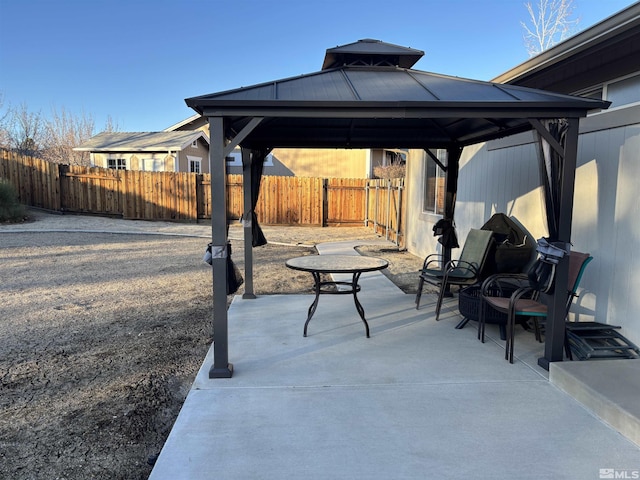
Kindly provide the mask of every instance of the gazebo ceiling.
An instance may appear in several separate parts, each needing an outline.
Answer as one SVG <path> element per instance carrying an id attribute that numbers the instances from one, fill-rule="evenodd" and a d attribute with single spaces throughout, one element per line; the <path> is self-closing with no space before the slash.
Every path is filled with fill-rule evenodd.
<path id="1" fill-rule="evenodd" d="M 335 59 L 349 59 L 346 65 L 331 67 L 314 73 L 186 99 L 186 103 L 202 115 L 210 117 L 225 117 L 227 137 L 239 132 L 253 118 L 259 117 L 264 119 L 240 144 L 249 148 L 278 147 L 375 148 L 433 148 L 451 145 L 464 146 L 532 129 L 528 118 L 549 118 L 582 117 L 591 109 L 607 108 L 608 102 L 515 86 L 460 78 L 389 65 L 385 60 L 392 55 L 401 64 L 412 65 L 423 52 L 372 40 L 362 40 L 351 45 L 327 50 L 325 65 L 341 63 Z"/>

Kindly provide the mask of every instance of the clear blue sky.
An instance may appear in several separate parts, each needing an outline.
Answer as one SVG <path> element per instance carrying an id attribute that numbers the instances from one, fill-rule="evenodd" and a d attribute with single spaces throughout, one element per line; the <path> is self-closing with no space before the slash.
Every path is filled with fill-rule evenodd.
<path id="1" fill-rule="evenodd" d="M 158 131 L 196 113 L 184 105 L 187 98 L 320 70 L 326 49 L 366 38 L 372 38 L 425 51 L 425 56 L 415 65 L 416 69 L 487 81 L 528 59 L 520 23 L 528 19 L 523 0 L 170 0 L 0 0 L 0 94 L 3 98 L 3 108 L 25 104 L 29 110 L 49 116 L 53 107 L 79 115 L 84 111 L 95 119 L 97 131 L 103 127 L 108 116 L 112 117 L 121 131 Z M 574 0 L 575 16 L 580 18 L 579 32 L 634 3 L 630 0 Z"/>

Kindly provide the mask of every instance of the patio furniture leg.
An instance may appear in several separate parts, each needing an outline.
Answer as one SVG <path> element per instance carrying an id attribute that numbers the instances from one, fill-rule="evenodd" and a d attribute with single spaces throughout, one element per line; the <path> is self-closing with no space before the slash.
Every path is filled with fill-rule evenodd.
<path id="1" fill-rule="evenodd" d="M 458 323 L 455 327 L 455 329 L 463 329 L 469 321 L 471 319 L 467 318 L 463 318 L 463 320 Z"/>
<path id="2" fill-rule="evenodd" d="M 417 292 L 415 301 L 416 305 L 416 309 L 419 309 L 423 286 L 424 286 L 424 280 L 421 276 L 419 280 L 418 290 Z"/>
<path id="3" fill-rule="evenodd" d="M 315 298 L 308 310 L 308 316 L 304 326 L 304 331 L 303 336 L 306 337 L 307 335 L 307 328 L 309 323 L 317 308 L 318 303 L 320 295 L 321 283 L 320 278 L 320 274 L 317 272 L 311 272 L 314 279 Z"/>
<path id="4" fill-rule="evenodd" d="M 443 300 L 447 286 L 447 282 L 448 276 L 445 272 L 440 288 L 435 312 L 436 316 L 434 320 L 439 321 L 439 317 L 442 305 Z"/>
<path id="5" fill-rule="evenodd" d="M 369 327 L 364 314 L 364 309 L 359 301 L 357 297 L 357 293 L 359 289 L 358 283 L 359 277 L 360 279 L 361 272 L 353 273 L 352 285 L 352 289 L 354 298 L 354 302 L 357 310 L 365 326 L 366 333 L 366 337 L 370 339 Z"/>
<path id="6" fill-rule="evenodd" d="M 479 311 L 478 330 L 478 339 L 483 343 L 485 343 L 485 314 L 484 310 L 485 310 L 483 301 L 481 296 L 480 301 L 480 306 L 479 304 L 480 313 Z"/>

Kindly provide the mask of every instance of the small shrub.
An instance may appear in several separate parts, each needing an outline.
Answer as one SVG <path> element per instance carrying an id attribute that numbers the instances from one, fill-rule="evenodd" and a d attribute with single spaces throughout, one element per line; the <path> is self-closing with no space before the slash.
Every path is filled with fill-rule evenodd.
<path id="1" fill-rule="evenodd" d="M 15 223 L 24 221 L 27 218 L 25 206 L 19 203 L 15 188 L 7 180 L 0 179 L 0 222 L 8 222 Z"/>
<path id="2" fill-rule="evenodd" d="M 374 174 L 377 178 L 386 179 L 397 178 L 401 178 L 405 177 L 406 173 L 406 166 L 403 164 L 393 164 L 385 166 L 378 166 L 374 167 Z"/>

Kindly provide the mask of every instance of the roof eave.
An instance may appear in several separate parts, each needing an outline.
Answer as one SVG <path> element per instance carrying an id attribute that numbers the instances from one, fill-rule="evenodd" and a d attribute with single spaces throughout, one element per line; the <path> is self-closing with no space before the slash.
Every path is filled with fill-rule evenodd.
<path id="1" fill-rule="evenodd" d="M 261 102 L 205 102 L 192 106 L 204 116 L 219 117 L 284 117 L 329 118 L 444 118 L 460 116 L 479 118 L 490 116 L 502 116 L 506 118 L 585 117 L 589 111 L 608 108 L 610 102 L 587 99 L 581 99 L 576 101 L 552 102 L 545 103 L 533 102 L 433 102 L 391 102 Z"/>
<path id="2" fill-rule="evenodd" d="M 586 30 L 567 39 L 494 78 L 492 82 L 505 84 L 513 82 L 522 77 L 559 63 L 576 54 L 593 46 L 640 24 L 640 3 L 636 3 L 609 17 Z"/>

